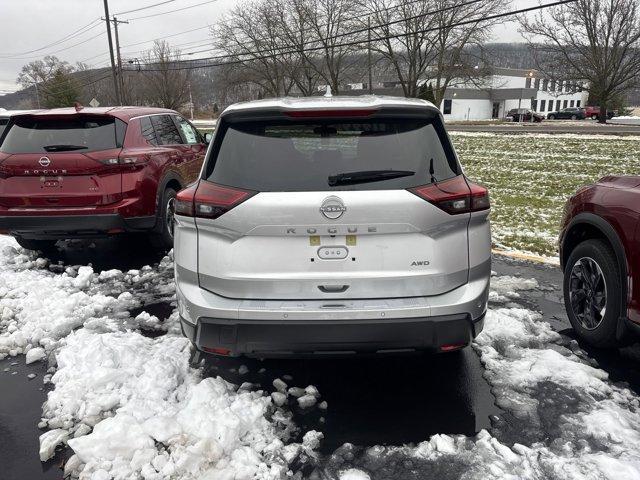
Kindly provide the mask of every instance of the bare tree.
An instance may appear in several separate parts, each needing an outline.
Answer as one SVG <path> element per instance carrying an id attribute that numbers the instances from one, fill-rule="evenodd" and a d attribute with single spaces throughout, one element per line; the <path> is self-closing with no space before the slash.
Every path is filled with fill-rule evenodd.
<path id="1" fill-rule="evenodd" d="M 369 25 L 369 19 L 375 33 L 371 49 L 381 54 L 389 63 L 396 74 L 405 96 L 410 97 L 418 97 L 419 81 L 425 74 L 435 56 L 433 33 L 426 31 L 436 25 L 435 19 L 427 13 L 433 8 L 433 1 L 416 2 L 412 0 L 369 0 L 365 7 L 367 11 L 367 18 L 363 18 L 362 25 Z M 375 42 L 376 38 L 382 39 Z"/>
<path id="2" fill-rule="evenodd" d="M 217 26 L 211 29 L 216 49 L 226 54 L 229 62 L 235 64 L 235 83 L 242 82 L 259 85 L 266 96 L 278 96 L 287 95 L 295 83 L 292 78 L 299 62 L 289 50 L 284 33 L 287 13 L 281 0 L 257 0 L 248 4 L 244 3 L 231 10 Z"/>
<path id="3" fill-rule="evenodd" d="M 75 88 L 75 85 L 66 78 L 74 69 L 68 62 L 62 61 L 55 56 L 48 55 L 41 60 L 37 60 L 29 63 L 23 66 L 16 80 L 26 89 L 33 87 L 36 95 L 38 107 L 43 105 L 58 104 L 58 99 L 57 90 L 61 88 L 65 89 L 70 88 Z"/>
<path id="4" fill-rule="evenodd" d="M 173 109 L 180 109 L 188 100 L 188 86 L 190 78 L 190 69 L 177 69 L 180 65 L 180 50 L 172 49 L 166 41 L 156 41 L 153 47 L 144 57 L 145 68 L 141 68 L 140 73 L 144 78 L 143 95 L 147 103 L 155 106 Z"/>
<path id="5" fill-rule="evenodd" d="M 552 7 L 532 18 L 520 18 L 521 27 L 535 53 L 537 67 L 552 79 L 569 81 L 571 85 L 580 85 L 584 81 L 592 97 L 597 98 L 600 104 L 600 123 L 606 123 L 606 110 L 610 102 L 638 84 L 640 73 L 640 13 L 638 0 L 578 0 L 573 3 Z"/>

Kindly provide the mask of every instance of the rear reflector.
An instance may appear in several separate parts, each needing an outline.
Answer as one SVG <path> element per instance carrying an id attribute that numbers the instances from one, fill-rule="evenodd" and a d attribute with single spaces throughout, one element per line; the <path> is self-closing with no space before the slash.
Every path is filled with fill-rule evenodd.
<path id="1" fill-rule="evenodd" d="M 216 348 L 202 347 L 202 348 L 205 352 L 214 354 L 218 355 L 229 356 L 231 352 L 229 349 L 221 348 Z"/>
<path id="2" fill-rule="evenodd" d="M 338 117 L 363 117 L 370 116 L 378 111 L 375 109 L 346 109 L 324 110 L 297 110 L 284 112 L 285 115 L 295 118 L 315 118 Z"/>
<path id="3" fill-rule="evenodd" d="M 215 219 L 219 217 L 257 193 L 252 191 L 218 185 L 207 181 L 202 180 L 197 183 L 191 185 L 178 193 L 176 197 L 175 206 L 175 213 L 181 215 L 195 217 Z"/>
<path id="4" fill-rule="evenodd" d="M 467 345 L 464 343 L 461 343 L 457 344 L 446 344 L 439 347 L 440 351 L 443 352 L 448 352 L 458 350 L 463 348 Z"/>
<path id="5" fill-rule="evenodd" d="M 410 192 L 431 203 L 449 214 L 459 214 L 490 209 L 489 193 L 486 188 L 468 181 L 464 176 L 461 175 L 445 181 L 412 188 L 409 189 Z"/>

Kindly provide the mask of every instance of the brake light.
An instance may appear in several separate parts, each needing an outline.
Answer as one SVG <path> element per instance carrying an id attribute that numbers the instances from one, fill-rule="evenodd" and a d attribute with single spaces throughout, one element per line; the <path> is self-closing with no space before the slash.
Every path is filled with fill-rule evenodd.
<path id="1" fill-rule="evenodd" d="M 195 217 L 215 219 L 219 217 L 257 193 L 257 192 L 250 191 L 237 188 L 228 187 L 201 180 L 200 182 L 192 184 L 177 194 L 175 202 L 175 213 L 181 215 Z"/>
<path id="2" fill-rule="evenodd" d="M 365 117 L 376 113 L 377 109 L 340 109 L 328 110 L 311 109 L 307 110 L 297 110 L 284 112 L 287 116 L 295 118 L 315 118 L 338 117 Z"/>
<path id="3" fill-rule="evenodd" d="M 408 189 L 410 192 L 431 203 L 441 209 L 450 214 L 456 214 L 467 213 L 490 209 L 490 204 L 488 191 L 486 188 L 468 181 L 464 176 L 461 175 L 445 181 Z"/>

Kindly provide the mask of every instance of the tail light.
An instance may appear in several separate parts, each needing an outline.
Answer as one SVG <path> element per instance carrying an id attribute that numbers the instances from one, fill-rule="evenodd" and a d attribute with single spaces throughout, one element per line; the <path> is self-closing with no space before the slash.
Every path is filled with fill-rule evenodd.
<path id="1" fill-rule="evenodd" d="M 219 217 L 257 193 L 256 192 L 224 186 L 202 180 L 189 186 L 177 194 L 175 204 L 175 213 L 181 215 L 195 217 L 215 219 Z"/>
<path id="2" fill-rule="evenodd" d="M 113 157 L 109 158 L 101 159 L 98 160 L 105 165 L 111 166 L 122 165 L 139 166 L 147 164 L 150 158 L 146 155 L 137 155 L 135 156 Z"/>
<path id="3" fill-rule="evenodd" d="M 416 187 L 409 189 L 410 192 L 431 203 L 449 214 L 456 214 L 467 213 L 490 209 L 490 204 L 488 190 L 484 187 L 467 181 L 464 176 L 458 176 L 449 180 L 422 186 Z"/>

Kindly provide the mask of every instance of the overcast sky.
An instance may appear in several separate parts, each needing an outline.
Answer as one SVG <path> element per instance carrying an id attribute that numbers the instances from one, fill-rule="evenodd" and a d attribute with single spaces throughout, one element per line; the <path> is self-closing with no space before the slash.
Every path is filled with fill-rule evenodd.
<path id="1" fill-rule="evenodd" d="M 79 61 L 98 67 L 109 65 L 108 45 L 104 22 L 96 22 L 104 13 L 102 0 L 0 0 L 0 94 L 20 89 L 15 80 L 23 65 L 48 54 L 54 55 L 73 64 Z M 119 20 L 129 19 L 130 23 L 119 26 L 122 55 L 124 59 L 140 56 L 143 51 L 151 46 L 154 39 L 182 32 L 187 32 L 166 39 L 184 52 L 203 50 L 210 37 L 207 25 L 213 25 L 227 9 L 243 0 L 127 0 L 108 0 L 111 15 L 163 2 L 167 2 L 154 8 L 118 15 Z M 522 41 L 515 24 L 508 23 L 495 28 L 494 40 L 502 42 Z M 87 30 L 59 44 L 47 46 L 60 40 L 87 25 Z M 148 18 L 135 18 L 174 10 L 199 4 L 199 6 Z M 518 0 L 516 6 L 533 5 L 535 0 Z M 208 55 L 204 53 L 193 54 L 191 58 Z"/>

